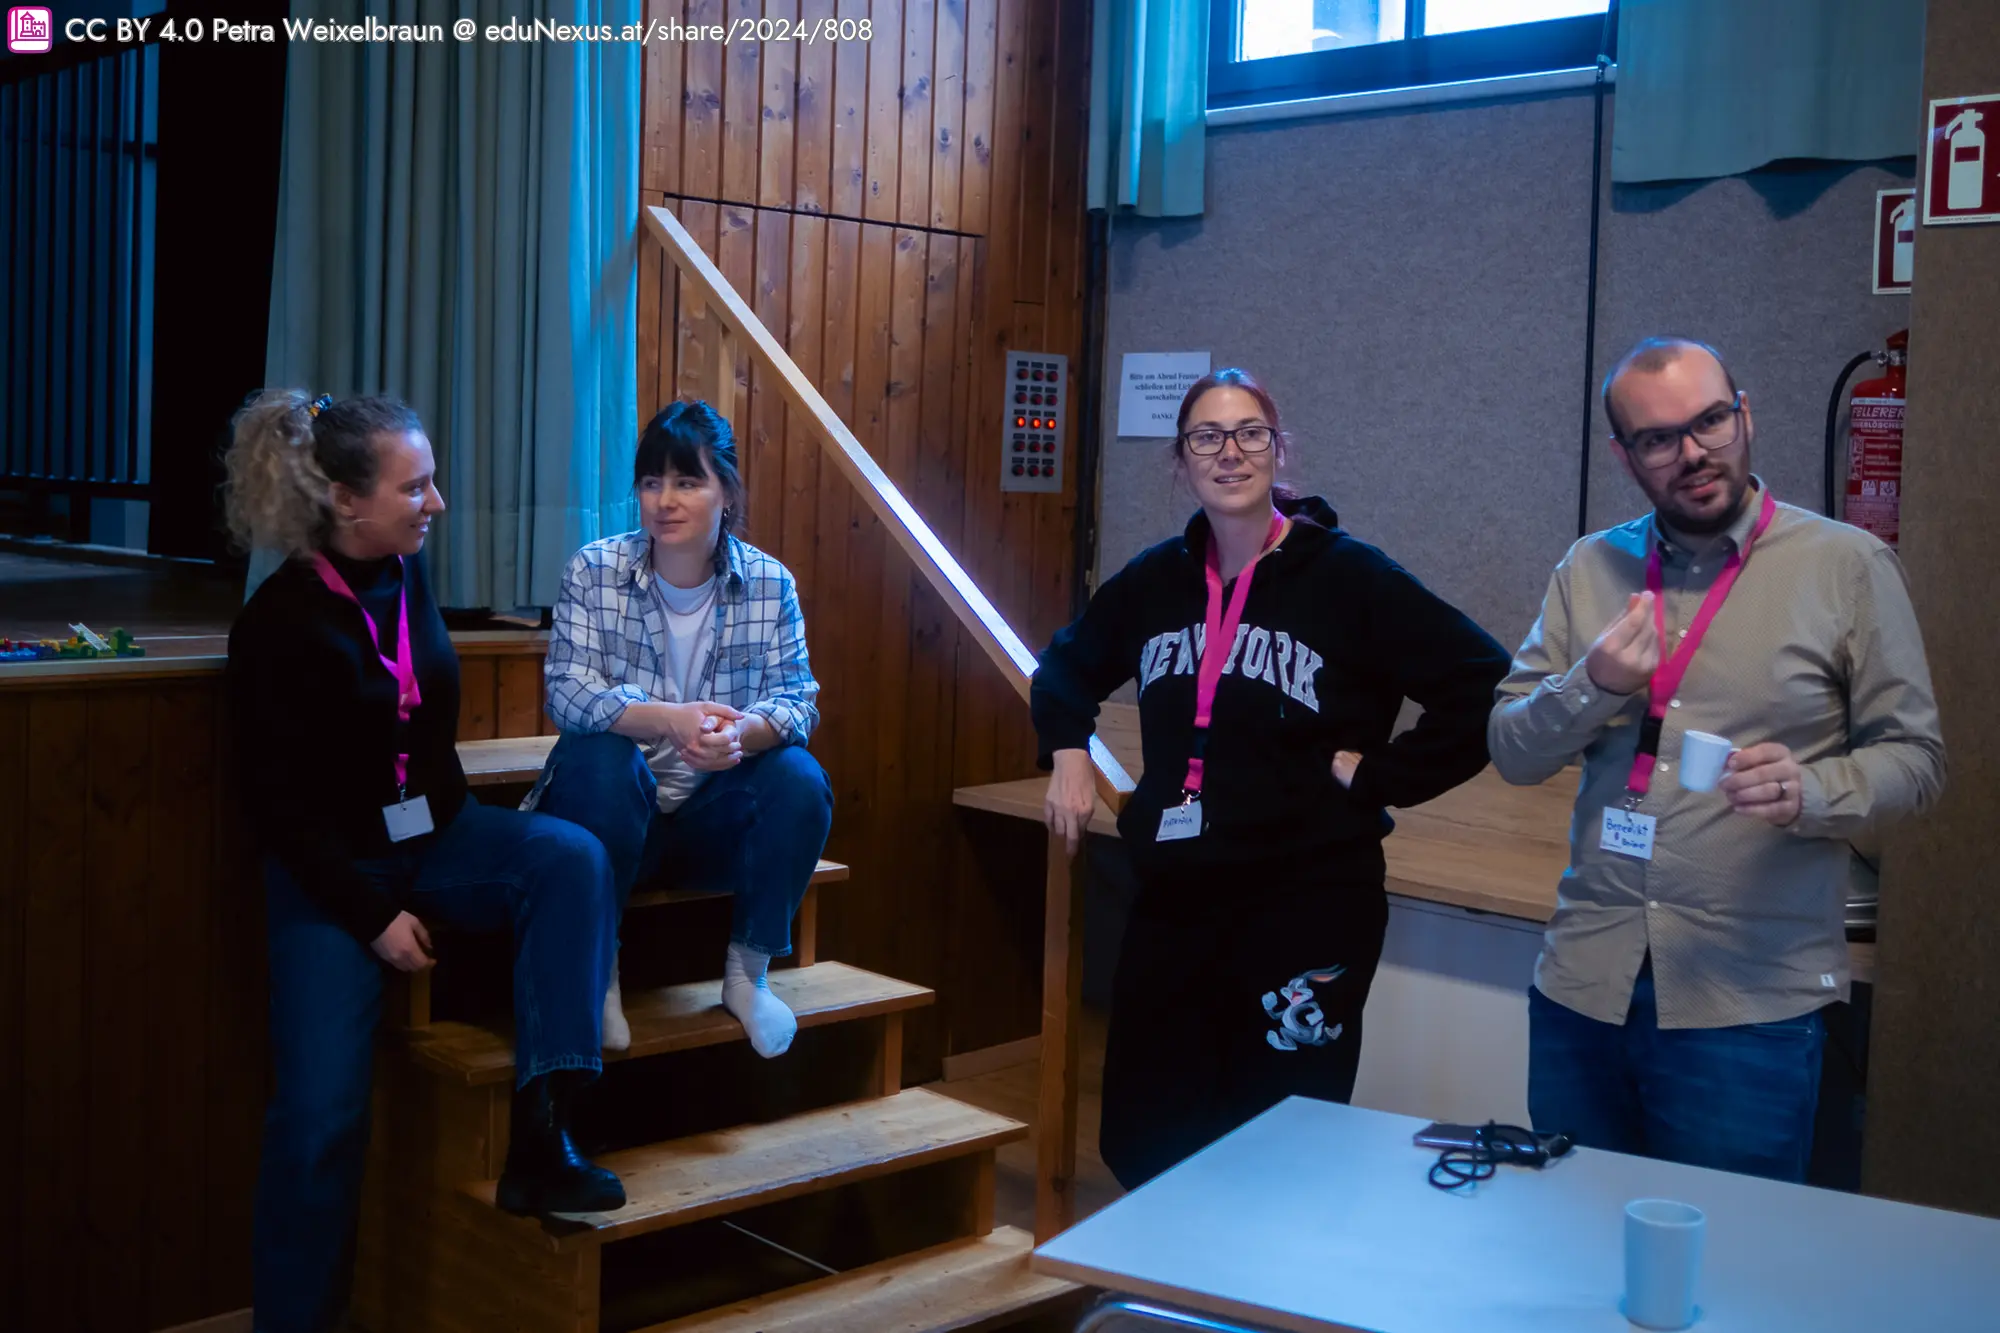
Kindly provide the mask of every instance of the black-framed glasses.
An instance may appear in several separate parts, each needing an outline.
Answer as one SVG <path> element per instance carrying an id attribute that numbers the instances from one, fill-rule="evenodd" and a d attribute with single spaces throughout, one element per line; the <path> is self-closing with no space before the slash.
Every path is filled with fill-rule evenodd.
<path id="1" fill-rule="evenodd" d="M 1275 433 L 1271 427 L 1264 425 L 1250 425 L 1231 430 L 1207 427 L 1186 432 L 1182 438 L 1190 452 L 1199 456 L 1212 456 L 1221 453 L 1227 441 L 1234 440 L 1242 454 L 1261 453 L 1271 448 Z"/>
<path id="2" fill-rule="evenodd" d="M 1655 469 L 1671 466 L 1681 457 L 1683 438 L 1692 437 L 1699 448 L 1710 453 L 1730 448 L 1741 441 L 1743 430 L 1742 391 L 1738 390 L 1728 404 L 1711 407 L 1695 418 L 1678 426 L 1649 428 L 1626 435 L 1614 433 L 1615 437 L 1642 466 Z"/>

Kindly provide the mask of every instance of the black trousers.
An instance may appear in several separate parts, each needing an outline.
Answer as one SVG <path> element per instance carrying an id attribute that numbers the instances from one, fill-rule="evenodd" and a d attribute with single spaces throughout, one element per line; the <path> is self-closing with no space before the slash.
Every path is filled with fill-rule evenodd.
<path id="1" fill-rule="evenodd" d="M 1124 936 L 1114 983 L 1105 1062 L 1100 1151 L 1119 1184 L 1131 1190 L 1293 1094 L 1345 1103 L 1352 1095 L 1359 1060 L 1363 1010 L 1381 953 L 1388 915 L 1380 844 L 1370 843 L 1334 856 L 1278 864 L 1247 859 L 1223 872 L 1139 871 L 1140 891 Z"/>

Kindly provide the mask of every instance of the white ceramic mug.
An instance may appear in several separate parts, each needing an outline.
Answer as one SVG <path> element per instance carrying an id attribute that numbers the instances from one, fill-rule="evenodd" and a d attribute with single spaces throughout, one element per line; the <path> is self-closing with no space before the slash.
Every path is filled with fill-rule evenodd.
<path id="1" fill-rule="evenodd" d="M 1697 731 L 1684 732 L 1680 758 L 1680 785 L 1686 790 L 1702 792 L 1713 790 L 1722 776 L 1727 759 L 1735 748 L 1727 738 Z"/>

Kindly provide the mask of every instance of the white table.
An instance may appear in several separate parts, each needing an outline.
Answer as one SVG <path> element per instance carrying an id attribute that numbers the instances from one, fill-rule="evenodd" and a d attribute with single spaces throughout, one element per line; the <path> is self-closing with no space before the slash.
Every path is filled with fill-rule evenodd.
<path id="1" fill-rule="evenodd" d="M 1422 1120 L 1294 1097 L 1035 1251 L 1035 1270 L 1253 1326 L 1299 1333 L 1625 1333 L 1631 1327 L 1615 1308 L 1623 1288 L 1623 1206 L 1637 1197 L 1667 1197 L 1698 1205 L 1709 1217 L 1696 1333 L 1995 1333 L 2000 1327 L 2000 1221 L 1580 1148 L 1543 1172 L 1506 1167 L 1471 1194 L 1446 1194 L 1425 1182 L 1433 1154 L 1410 1144 Z"/>

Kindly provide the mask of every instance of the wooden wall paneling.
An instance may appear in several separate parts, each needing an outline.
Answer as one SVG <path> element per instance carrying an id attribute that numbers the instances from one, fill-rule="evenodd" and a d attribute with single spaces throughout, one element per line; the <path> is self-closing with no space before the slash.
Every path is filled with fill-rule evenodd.
<path id="1" fill-rule="evenodd" d="M 705 398 L 711 395 L 720 347 L 720 327 L 706 310 L 696 308 L 700 303 L 683 281 L 677 303 L 676 397 Z M 692 237 L 712 259 L 717 255 L 717 232 L 720 209 L 714 205 L 684 200 L 675 212 Z"/>
<path id="2" fill-rule="evenodd" d="M 1073 408 L 1080 403 L 1083 282 L 1084 206 L 1082 161 L 1075 152 L 1051 152 L 1047 286 L 1043 301 L 1046 348 L 1069 354 L 1066 393 Z M 1078 511 L 1077 449 L 1082 413 L 1076 409 L 1066 414 L 1064 486 L 1059 496 L 1037 497 L 1031 629 L 1037 646 L 1044 644 L 1069 620 L 1075 525 Z M 1056 5 L 1056 71 L 1048 89 L 1052 106 L 1051 123 L 1056 131 L 1083 123 L 1088 114 L 1089 5 Z"/>
<path id="3" fill-rule="evenodd" d="M 541 663 L 532 657 L 503 656 L 492 659 L 497 663 L 496 720 L 495 736 L 503 738 L 541 735 L 542 696 Z"/>
<path id="4" fill-rule="evenodd" d="M 680 192 L 693 198 L 713 200 L 721 197 L 724 46 L 713 41 L 684 43 L 683 141 Z M 704 26 L 725 23 L 728 19 L 723 0 L 687 0 L 687 23 Z"/>
<path id="5" fill-rule="evenodd" d="M 1024 89 L 1025 0 L 1009 0 L 996 10 L 992 87 L 991 225 L 981 250 L 983 290 L 974 321 L 975 390 L 969 406 L 966 547 L 974 577 L 1003 616 L 1012 617 L 1008 585 L 1018 553 L 1007 549 L 997 478 L 1001 440 L 991 426 L 1004 402 L 1004 354 L 1012 339 L 1012 304 L 1019 256 L 1015 233 L 1020 221 L 1020 157 L 1018 139 Z M 986 780 L 976 776 L 997 752 L 998 732 L 1013 703 L 1005 683 L 974 668 L 962 691 L 970 690 L 974 708 L 961 717 L 960 729 L 974 732 L 967 751 L 969 767 L 960 771 L 961 784 Z"/>
<path id="6" fill-rule="evenodd" d="M 818 558 L 821 545 L 816 525 L 820 515 L 820 446 L 801 415 L 787 413 L 784 440 L 784 481 L 780 530 L 787 563 L 798 581 L 808 618 L 809 644 L 821 609 Z M 788 278 L 789 300 L 785 334 L 787 351 L 809 381 L 821 386 L 827 275 L 827 221 L 801 215 L 792 219 Z M 827 479 L 830 488 L 844 485 L 836 473 Z M 820 625 L 824 633 L 838 633 L 838 625 Z"/>
<path id="7" fill-rule="evenodd" d="M 985 235 L 988 227 L 993 148 L 995 64 L 998 47 L 997 0 L 965 0 L 965 59 L 960 190 L 957 227 L 973 235 Z"/>
<path id="8" fill-rule="evenodd" d="M 917 726 L 911 715 L 910 674 L 912 585 L 918 576 L 901 551 L 887 545 L 881 572 L 881 648 L 875 685 L 885 699 L 876 723 L 875 781 L 880 812 L 878 828 L 884 835 L 893 826 L 899 839 L 914 839 L 919 832 L 910 805 L 908 746 Z M 906 497 L 913 496 L 921 419 L 927 233 L 898 227 L 893 234 L 888 382 L 885 391 L 886 430 L 876 458 Z M 930 893 L 919 866 L 915 875 L 896 877 L 895 890 L 900 902 L 893 928 L 900 955 L 919 952 L 911 937 L 921 935 L 929 913 L 911 897 Z M 921 984 L 934 984 L 939 957 L 905 973 Z M 917 1022 L 910 1033 L 911 1044 L 921 1046 L 931 1023 Z M 914 842 L 905 842 L 905 856 L 918 850 Z"/>
<path id="9" fill-rule="evenodd" d="M 859 813 L 848 802 L 847 764 L 834 764 L 833 757 L 846 754 L 854 728 L 852 691 L 864 684 L 847 673 L 846 656 L 854 632 L 852 567 L 854 490 L 835 469 L 828 469 L 816 497 L 813 604 L 816 621 L 807 624 L 817 677 L 822 681 L 821 724 L 813 748 L 835 784 L 834 838 L 845 839 L 845 826 L 852 820 L 860 831 Z M 857 423 L 854 402 L 857 367 L 857 306 L 862 224 L 829 219 L 827 229 L 821 369 L 816 383 L 832 410 L 851 425 Z M 864 877 L 876 870 L 857 858 L 853 862 Z M 829 902 L 825 919 L 832 921 L 843 909 Z"/>
<path id="10" fill-rule="evenodd" d="M 756 264 L 755 208 L 727 202 L 718 209 L 718 227 L 715 248 L 709 252 L 729 284 L 754 305 Z M 733 338 L 725 337 L 726 330 L 718 321 L 710 319 L 716 357 L 712 376 L 728 377 L 709 382 L 734 384 L 729 397 L 733 408 L 727 413 L 740 441 L 749 437 L 749 352 Z M 754 460 L 745 479 L 754 489 L 757 484 Z"/>
<path id="11" fill-rule="evenodd" d="M 933 106 L 933 120 L 929 138 L 931 162 L 929 226 L 957 230 L 959 225 L 963 138 L 966 103 L 966 0 L 936 0 Z"/>
<path id="12" fill-rule="evenodd" d="M 798 574 L 784 534 L 787 408 L 773 377 L 751 366 L 749 425 L 751 481 L 749 500 L 750 540 L 775 553 Z M 754 261 L 754 287 L 747 292 L 754 312 L 766 328 L 778 333 L 789 332 L 792 217 L 783 211 L 759 211 L 755 216 Z"/>
<path id="13" fill-rule="evenodd" d="M 93 1147 L 87 1139 L 85 1042 L 87 811 L 90 798 L 88 696 L 84 691 L 54 691 L 30 695 L 27 748 L 35 780 L 28 785 L 25 896 L 24 1021 L 19 1035 L 25 1072 L 22 1154 L 22 1329 L 66 1328 L 76 1322 L 84 1268 L 84 1196 L 75 1174 Z"/>
<path id="14" fill-rule="evenodd" d="M 644 227 L 640 227 L 637 240 L 637 266 L 635 343 L 637 364 L 635 382 L 637 420 L 642 427 L 652 417 L 665 370 L 662 346 L 666 331 L 671 328 L 671 295 L 665 297 L 666 314 L 662 314 L 663 294 L 671 267 L 663 248 Z M 665 195 L 655 191 L 641 190 L 640 208 L 664 205 Z"/>
<path id="15" fill-rule="evenodd" d="M 901 101 L 900 164 L 896 218 L 905 224 L 921 227 L 929 224 L 932 142 L 935 93 L 939 72 L 934 65 L 935 15 L 934 0 L 903 0 L 902 72 L 899 93 Z"/>
<path id="16" fill-rule="evenodd" d="M 894 812 L 884 808 L 877 769 L 881 712 L 899 705 L 877 678 L 876 665 L 892 625 L 884 618 L 881 593 L 885 537 L 878 519 L 850 486 L 843 486 L 848 501 L 847 614 L 835 632 L 841 687 L 837 706 L 843 710 L 842 748 L 832 756 L 837 763 L 838 799 L 849 814 L 836 819 L 836 833 L 852 818 L 853 864 L 870 867 L 864 892 L 834 896 L 821 928 L 835 943 L 830 956 L 887 971 L 890 963 L 893 875 L 882 857 Z M 856 366 L 850 427 L 879 463 L 885 459 L 886 391 L 889 375 L 890 303 L 894 232 L 888 227 L 865 225 L 858 228 L 860 247 L 856 313 Z"/>
<path id="17" fill-rule="evenodd" d="M 936 910 L 936 885 L 949 883 L 953 855 L 951 794 L 958 625 L 946 604 L 921 578 L 911 578 L 908 697 L 910 701 L 905 806 L 914 838 L 913 875 L 930 901 L 921 918 L 926 928 L 913 943 L 931 959 L 942 983 L 950 950 L 947 913 Z M 955 368 L 961 360 L 960 239 L 932 233 L 927 245 L 919 437 L 912 484 L 915 501 L 948 549 L 962 550 L 963 480 L 957 463 L 963 452 L 964 415 L 954 416 Z M 917 1029 L 941 1061 L 943 1036 L 950 1024 L 949 1001 L 932 1022 Z"/>
<path id="18" fill-rule="evenodd" d="M 1045 300 L 1049 242 L 1050 192 L 1054 139 L 1052 82 L 1055 74 L 1058 0 L 1021 0 L 1028 5 L 1026 76 L 1018 150 L 1022 158 L 1021 209 L 1017 225 L 1020 251 L 1018 300 Z"/>
<path id="19" fill-rule="evenodd" d="M 124 1130 L 145 1152 L 141 1174 L 149 1201 L 143 1250 L 143 1280 L 147 1298 L 143 1329 L 171 1328 L 210 1312 L 203 1298 L 205 1223 L 204 1159 L 211 1151 L 245 1150 L 245 1146 L 211 1143 L 204 1115 L 209 1064 L 218 1058 L 203 1042 L 209 979 L 215 969 L 206 922 L 217 907 L 215 892 L 216 822 L 220 795 L 212 745 L 221 728 L 220 691 L 208 682 L 189 682 L 155 695 L 151 701 L 150 793 L 153 809 L 143 927 L 149 942 L 142 970 L 145 1110 Z"/>
<path id="20" fill-rule="evenodd" d="M 680 191 L 681 182 L 683 70 L 687 43 L 673 41 L 648 44 L 643 51 L 644 77 L 642 100 L 642 162 L 640 190 L 647 193 L 672 193 Z M 684 0 L 650 0 L 645 7 L 649 19 L 663 23 L 682 20 L 685 16 Z M 646 321 L 642 318 L 639 327 L 643 332 Z"/>
<path id="21" fill-rule="evenodd" d="M 483 656 L 462 656 L 460 660 L 461 698 L 459 736 L 464 739 L 490 739 L 497 736 L 498 664 L 503 659 Z"/>
<path id="22" fill-rule="evenodd" d="M 724 47 L 725 68 L 723 98 L 721 199 L 729 203 L 754 204 L 759 200 L 759 149 L 761 137 L 760 111 L 763 96 L 761 74 L 765 44 L 754 40 L 735 40 Z M 731 27 L 741 20 L 755 21 L 762 16 L 763 0 L 728 0 L 728 21 Z M 731 280 L 739 292 L 747 292 L 748 288 Z"/>
<path id="23" fill-rule="evenodd" d="M 660 265 L 660 300 L 659 375 L 651 400 L 647 402 L 640 421 L 645 422 L 677 397 L 680 371 L 680 331 L 684 317 L 678 270 L 665 256 L 664 248 L 649 237 L 643 243 L 656 252 Z M 657 202 L 680 217 L 682 211 L 679 201 L 662 196 Z"/>
<path id="24" fill-rule="evenodd" d="M 845 218 L 863 217 L 866 197 L 870 58 L 873 42 L 839 41 L 833 48 L 833 78 L 830 155 L 828 179 L 828 212 Z M 837 18 L 844 21 L 872 20 L 869 0 L 837 0 Z"/>
<path id="25" fill-rule="evenodd" d="M 26 990 L 26 904 L 29 882 L 28 841 L 29 710 L 32 696 L 22 693 L 0 694 L 0 1322 L 25 1327 L 26 1314 L 19 1301 L 24 1290 L 22 1256 L 25 1149 L 25 1029 L 28 1017 Z"/>
<path id="26" fill-rule="evenodd" d="M 795 151 L 794 134 L 800 60 L 805 45 L 794 38 L 764 44 L 761 79 L 761 141 L 757 156 L 758 172 L 757 201 L 762 207 L 789 208 L 795 204 Z M 791 25 L 799 19 L 799 0 L 765 0 L 765 17 Z"/>
<path id="27" fill-rule="evenodd" d="M 89 795 L 85 814 L 84 877 L 68 887 L 82 900 L 84 940 L 83 1015 L 85 1103 L 80 1109 L 84 1151 L 56 1159 L 66 1189 L 83 1198 L 82 1270 L 91 1277 L 72 1297 L 89 1327 L 107 1329 L 144 1327 L 144 1289 L 139 1281 L 102 1279 L 129 1275 L 129 1259 L 144 1252 L 144 1211 L 152 1172 L 142 1127 L 153 1113 L 145 1082 L 148 935 L 145 905 L 153 887 L 150 882 L 152 710 L 144 692 L 93 691 L 88 702 Z"/>
<path id="28" fill-rule="evenodd" d="M 966 267 L 972 294 L 966 308 L 968 318 L 962 435 L 964 501 L 961 545 L 969 572 L 990 595 L 995 525 L 992 504 L 998 493 L 995 476 L 1001 440 L 991 423 L 1000 403 L 996 376 L 981 374 L 989 349 L 985 335 L 988 294 L 988 263 L 994 249 L 985 241 L 962 241 L 971 258 Z M 961 635 L 956 652 L 952 786 L 973 785 L 993 772 L 998 713 L 1015 697 L 974 641 Z M 972 883 L 972 848 L 961 838 L 957 839 L 958 868 L 952 882 L 958 886 Z"/>
<path id="29" fill-rule="evenodd" d="M 797 51 L 796 88 L 792 126 L 794 142 L 792 204 L 803 213 L 826 213 L 830 207 L 831 138 L 834 114 L 836 42 L 827 40 L 821 27 L 837 17 L 835 0 L 800 0 L 799 21 L 814 36 Z"/>
<path id="30" fill-rule="evenodd" d="M 899 0 L 875 0 L 871 10 L 872 38 L 866 44 L 868 56 L 867 118 L 864 141 L 866 181 L 861 216 L 874 221 L 897 220 L 900 157 L 902 5 Z"/>

